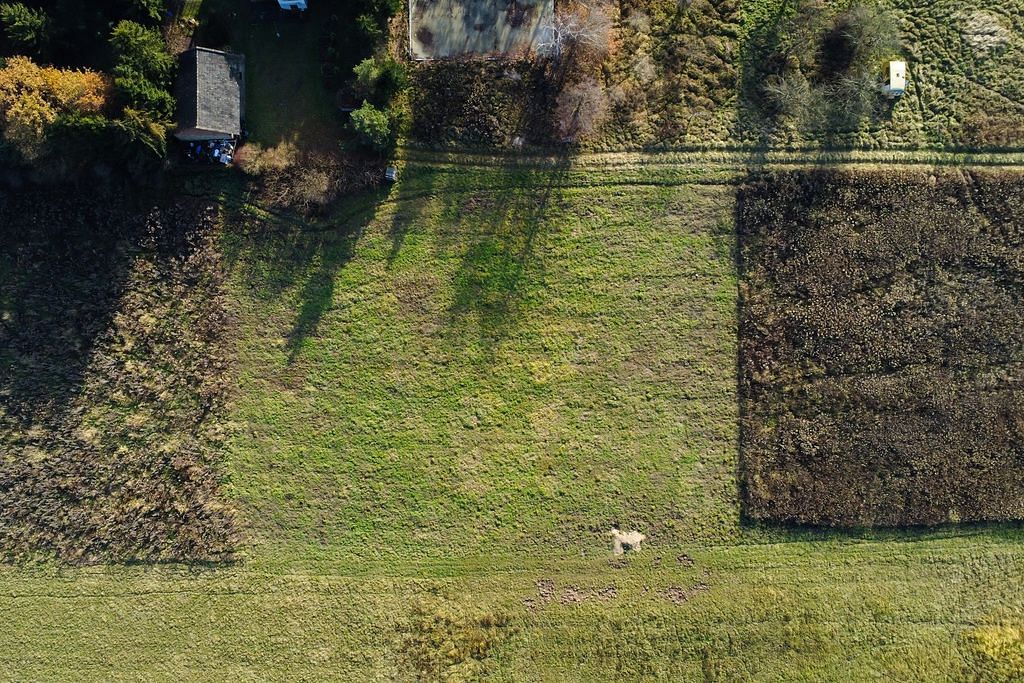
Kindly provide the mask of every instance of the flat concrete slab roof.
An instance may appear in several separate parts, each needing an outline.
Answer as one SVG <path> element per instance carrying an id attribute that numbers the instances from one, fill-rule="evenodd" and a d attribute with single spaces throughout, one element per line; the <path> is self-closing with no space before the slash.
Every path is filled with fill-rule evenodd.
<path id="1" fill-rule="evenodd" d="M 410 0 L 410 42 L 412 57 L 416 59 L 432 59 L 471 55 L 486 55 L 501 54 L 534 48 L 542 36 L 542 27 L 550 22 L 553 11 L 554 0 Z"/>

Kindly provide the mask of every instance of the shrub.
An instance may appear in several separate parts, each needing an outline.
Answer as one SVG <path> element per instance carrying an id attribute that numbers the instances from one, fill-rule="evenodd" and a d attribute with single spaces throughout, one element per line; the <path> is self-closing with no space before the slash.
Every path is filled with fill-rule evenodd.
<path id="1" fill-rule="evenodd" d="M 356 136 L 357 142 L 361 145 L 379 151 L 386 149 L 392 143 L 392 135 L 390 123 L 386 113 L 378 109 L 368 102 L 364 101 L 363 105 L 351 113 L 351 127 Z"/>
<path id="2" fill-rule="evenodd" d="M 355 25 L 362 43 L 369 46 L 374 46 L 382 42 L 385 37 L 385 31 L 383 26 L 372 16 L 368 14 L 363 14 L 356 18 Z"/>
<path id="3" fill-rule="evenodd" d="M 565 87 L 558 96 L 555 114 L 558 130 L 563 137 L 575 139 L 593 134 L 606 117 L 608 109 L 608 99 L 600 83 L 595 78 L 587 78 L 581 81 Z"/>
<path id="4" fill-rule="evenodd" d="M 1009 107 L 996 105 L 985 111 L 979 111 L 966 117 L 960 130 L 957 142 L 961 144 L 976 147 L 1020 148 L 1024 146 L 1024 128 L 1021 124 L 1021 115 Z"/>
<path id="5" fill-rule="evenodd" d="M 175 65 L 174 58 L 168 53 L 162 37 L 158 30 L 145 27 L 133 21 L 120 21 L 113 30 L 110 40 L 118 65 L 129 68 L 161 87 L 166 88 L 170 86 L 173 70 Z"/>
<path id="6" fill-rule="evenodd" d="M 62 156 L 75 166 L 87 164 L 107 154 L 112 141 L 109 120 L 103 116 L 72 112 L 59 115 L 49 127 L 46 135 L 50 148 L 60 150 Z"/>
<path id="7" fill-rule="evenodd" d="M 130 0 L 130 11 L 132 17 L 141 22 L 152 24 L 157 24 L 162 20 L 166 8 L 164 0 Z"/>
<path id="8" fill-rule="evenodd" d="M 294 165 L 299 159 L 298 147 L 286 140 L 273 147 L 263 148 L 258 143 L 248 142 L 238 148 L 235 158 L 236 164 L 247 174 L 251 176 L 259 176 L 269 172 L 282 171 Z"/>
<path id="9" fill-rule="evenodd" d="M 260 205 L 278 209 L 287 209 L 306 214 L 313 214 L 327 207 L 343 194 L 364 191 L 379 184 L 381 178 L 378 162 L 371 159 L 361 160 L 339 152 L 326 153 L 321 151 L 301 154 L 291 145 L 283 144 L 267 150 L 251 149 L 251 143 L 239 149 L 246 173 L 255 178 L 256 196 Z"/>
<path id="10" fill-rule="evenodd" d="M 607 56 L 610 50 L 612 23 L 608 8 L 601 2 L 589 6 L 581 4 L 571 4 L 557 10 L 548 25 L 542 28 L 543 40 L 537 49 L 540 53 L 551 57 L 554 61 L 564 63 L 569 70 L 592 67 L 601 63 Z"/>
<path id="11" fill-rule="evenodd" d="M 168 91 L 158 87 L 133 68 L 126 66 L 119 66 L 115 71 L 114 87 L 124 107 L 150 112 L 155 118 L 165 121 L 173 120 L 176 103 L 175 99 Z"/>
<path id="12" fill-rule="evenodd" d="M 355 78 L 354 89 L 357 95 L 364 98 L 379 107 L 386 107 L 394 98 L 408 87 L 409 78 L 405 65 L 391 57 L 387 56 L 383 58 L 368 58 L 359 63 L 353 70 Z"/>
<path id="13" fill-rule="evenodd" d="M 0 4 L 0 22 L 3 26 L 4 35 L 15 49 L 35 55 L 40 56 L 49 40 L 49 21 L 44 11 L 40 9 L 32 9 L 20 2 Z"/>
<path id="14" fill-rule="evenodd" d="M 105 106 L 109 92 L 109 81 L 100 74 L 88 71 L 62 70 L 50 67 L 41 67 L 24 57 L 15 57 L 8 60 L 0 72 L 0 120 L 3 124 L 3 137 L 28 160 L 37 159 L 42 153 L 48 127 L 63 113 L 97 113 Z"/>
<path id="15" fill-rule="evenodd" d="M 122 118 L 112 122 L 121 145 L 121 155 L 126 161 L 144 164 L 165 157 L 167 152 L 167 128 L 164 123 L 154 118 L 147 112 L 125 108 Z"/>
<path id="16" fill-rule="evenodd" d="M 784 117 L 800 128 L 811 130 L 852 130 L 865 118 L 877 113 L 882 103 L 880 65 L 886 57 L 899 50 L 900 43 L 897 24 L 892 15 L 877 5 L 858 0 L 843 10 L 817 0 L 797 0 L 791 4 L 783 4 L 778 11 L 753 21 L 748 30 L 744 94 L 748 102 L 769 117 Z"/>
<path id="17" fill-rule="evenodd" d="M 431 144 L 457 144 L 463 146 L 506 146 L 518 137 L 527 142 L 544 145 L 554 138 L 552 113 L 554 108 L 555 86 L 545 62 L 524 58 L 485 61 L 472 59 L 438 60 L 418 65 L 413 73 L 414 87 L 410 89 L 411 111 L 411 132 L 418 140 Z"/>

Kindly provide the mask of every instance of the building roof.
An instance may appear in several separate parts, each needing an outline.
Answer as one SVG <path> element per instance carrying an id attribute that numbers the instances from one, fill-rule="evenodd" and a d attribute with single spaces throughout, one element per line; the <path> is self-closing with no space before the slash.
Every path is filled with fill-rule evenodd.
<path id="1" fill-rule="evenodd" d="M 245 61 L 243 55 L 224 52 L 196 46 L 182 55 L 178 87 L 178 122 L 180 131 L 194 130 L 227 137 L 241 135 L 241 124 L 244 113 L 245 87 L 244 74 Z"/>

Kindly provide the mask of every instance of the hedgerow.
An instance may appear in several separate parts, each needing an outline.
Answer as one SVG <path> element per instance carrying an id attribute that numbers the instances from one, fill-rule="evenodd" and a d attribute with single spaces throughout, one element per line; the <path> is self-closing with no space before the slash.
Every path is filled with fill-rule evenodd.
<path id="1" fill-rule="evenodd" d="M 743 484 L 745 511 L 750 518 L 838 526 L 927 524 L 1024 518 L 1024 270 L 1024 179 L 1014 174 L 897 172 L 853 174 L 820 171 L 756 176 L 739 192 L 738 217 L 742 263 L 740 333 Z"/>

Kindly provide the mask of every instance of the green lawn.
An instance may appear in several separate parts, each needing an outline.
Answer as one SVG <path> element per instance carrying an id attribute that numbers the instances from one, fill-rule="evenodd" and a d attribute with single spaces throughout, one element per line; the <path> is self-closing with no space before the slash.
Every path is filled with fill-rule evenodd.
<path id="1" fill-rule="evenodd" d="M 237 376 L 229 410 L 228 491 L 245 533 L 239 563 L 224 567 L 106 566 L 75 569 L 47 565 L 0 568 L 0 671 L 13 680 L 415 680 L 674 680 L 953 680 L 994 670 L 992 651 L 1012 675 L 1024 609 L 1024 533 L 1011 527 L 847 535 L 746 527 L 740 523 L 737 495 L 736 300 L 733 173 L 707 171 L 484 168 L 423 162 L 409 165 L 391 193 L 345 206 L 340 217 L 298 231 L 256 221 L 232 221 L 225 233 Z M 648 547 L 623 561 L 612 560 L 606 531 L 615 523 L 647 533 Z"/>
<path id="2" fill-rule="evenodd" d="M 735 298 L 729 189 L 719 185 L 573 188 L 569 172 L 447 170 L 412 171 L 397 195 L 342 229 L 308 236 L 237 241 L 243 327 L 239 352 L 243 367 L 234 420 L 246 426 L 233 442 L 233 488 L 258 521 L 254 533 L 261 544 L 275 538 L 314 558 L 342 550 L 347 562 L 551 550 L 595 552 L 608 546 L 594 530 L 606 531 L 614 523 L 639 525 L 660 542 L 734 538 L 737 513 L 732 468 L 736 449 Z"/>

